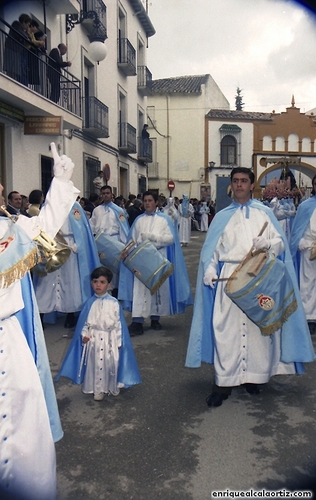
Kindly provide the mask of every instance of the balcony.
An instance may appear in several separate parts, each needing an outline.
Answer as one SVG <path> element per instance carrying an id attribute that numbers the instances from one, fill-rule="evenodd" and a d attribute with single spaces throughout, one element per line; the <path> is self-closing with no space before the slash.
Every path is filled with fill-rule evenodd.
<path id="1" fill-rule="evenodd" d="M 68 71 L 57 72 L 49 63 L 51 59 L 46 55 L 39 52 L 32 52 L 22 44 L 21 37 L 15 39 L 16 32 L 12 29 L 10 35 L 4 30 L 11 27 L 0 18 L 0 101 L 10 106 L 21 109 L 27 115 L 54 116 L 63 114 L 64 128 L 81 128 L 81 82 Z M 60 108 L 64 109 L 62 114 Z"/>
<path id="2" fill-rule="evenodd" d="M 118 67 L 123 71 L 126 76 L 136 76 L 136 52 L 132 45 L 127 38 L 118 38 Z"/>
<path id="3" fill-rule="evenodd" d="M 102 0 L 80 0 L 80 14 L 70 14 L 66 15 L 66 32 L 69 33 L 75 25 L 80 23 L 84 27 L 88 34 L 88 37 L 94 33 L 95 29 L 95 21 L 101 22 L 98 26 L 98 31 L 101 31 L 105 40 L 107 37 L 107 28 L 106 7 Z"/>
<path id="4" fill-rule="evenodd" d="M 92 135 L 97 138 L 109 138 L 109 115 L 108 108 L 105 104 L 100 101 L 95 97 L 91 96 L 83 99 L 83 112 L 84 116 L 83 121 L 83 131 L 88 133 Z"/>
<path id="5" fill-rule="evenodd" d="M 137 86 L 138 90 L 142 95 L 147 96 L 152 94 L 152 75 L 148 68 L 145 66 L 138 66 L 137 69 Z"/>
<path id="6" fill-rule="evenodd" d="M 136 129 L 132 126 L 130 124 L 121 122 L 119 125 L 119 138 L 118 147 L 120 151 L 127 154 L 131 154 L 136 153 Z"/>
<path id="7" fill-rule="evenodd" d="M 145 139 L 139 138 L 138 156 L 138 160 L 147 163 L 151 163 L 152 161 L 152 141 L 149 139 Z"/>

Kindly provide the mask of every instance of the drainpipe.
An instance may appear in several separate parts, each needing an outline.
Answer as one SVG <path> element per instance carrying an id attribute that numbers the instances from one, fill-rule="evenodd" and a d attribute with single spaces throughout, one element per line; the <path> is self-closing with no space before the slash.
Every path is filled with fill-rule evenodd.
<path id="1" fill-rule="evenodd" d="M 170 144 L 169 125 L 169 107 L 170 97 L 168 96 L 166 96 L 166 101 L 167 119 L 167 181 L 170 180 Z"/>

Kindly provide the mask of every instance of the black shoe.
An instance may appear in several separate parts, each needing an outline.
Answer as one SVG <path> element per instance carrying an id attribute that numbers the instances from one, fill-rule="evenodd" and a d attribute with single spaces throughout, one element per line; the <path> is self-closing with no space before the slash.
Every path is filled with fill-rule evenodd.
<path id="1" fill-rule="evenodd" d="M 208 406 L 218 407 L 221 406 L 223 401 L 227 399 L 228 399 L 228 395 L 226 394 L 214 392 L 214 393 L 207 397 L 206 401 Z"/>
<path id="2" fill-rule="evenodd" d="M 77 320 L 74 315 L 74 313 L 68 313 L 65 320 L 64 327 L 67 328 L 72 328 L 76 326 Z"/>
<path id="3" fill-rule="evenodd" d="M 151 323 L 151 329 L 156 330 L 161 330 L 162 328 L 162 326 L 158 320 L 152 320 Z"/>
<path id="4" fill-rule="evenodd" d="M 134 322 L 133 321 L 129 327 L 128 326 L 129 332 L 131 337 L 138 335 L 142 335 L 144 332 L 142 323 Z"/>
<path id="5" fill-rule="evenodd" d="M 260 390 L 257 384 L 249 383 L 248 383 L 243 384 L 243 385 L 248 393 L 251 394 L 259 394 L 260 392 Z"/>

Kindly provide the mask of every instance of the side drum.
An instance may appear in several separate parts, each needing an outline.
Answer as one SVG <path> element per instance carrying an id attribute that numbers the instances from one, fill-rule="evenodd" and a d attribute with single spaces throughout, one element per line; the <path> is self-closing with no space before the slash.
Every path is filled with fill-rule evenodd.
<path id="1" fill-rule="evenodd" d="M 102 265 L 110 269 L 113 273 L 118 274 L 119 272 L 122 252 L 126 246 L 118 240 L 106 234 L 101 230 L 95 237 L 95 241 L 99 255 L 100 261 Z"/>
<path id="2" fill-rule="evenodd" d="M 235 270 L 226 284 L 225 291 L 228 296 L 260 329 L 263 335 L 269 335 L 281 328 L 283 324 L 288 318 L 297 308 L 297 303 L 292 283 L 286 267 L 284 263 L 273 255 L 265 251 L 244 260 Z"/>
<path id="3" fill-rule="evenodd" d="M 145 240 L 139 245 L 131 251 L 123 261 L 125 265 L 150 291 L 152 295 L 155 293 L 164 282 L 173 272 L 173 264 L 161 254 L 149 240 Z"/>

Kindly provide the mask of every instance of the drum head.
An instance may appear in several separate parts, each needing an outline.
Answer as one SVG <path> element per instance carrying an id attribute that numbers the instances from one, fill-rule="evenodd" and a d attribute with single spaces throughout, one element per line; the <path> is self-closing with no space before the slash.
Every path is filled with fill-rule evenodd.
<path id="1" fill-rule="evenodd" d="M 232 279 L 228 280 L 226 287 L 227 293 L 233 293 L 237 292 L 245 287 L 254 279 L 254 275 L 252 272 L 252 270 L 264 265 L 269 257 L 268 253 L 264 252 L 251 257 L 238 266 L 231 276 Z"/>

